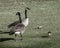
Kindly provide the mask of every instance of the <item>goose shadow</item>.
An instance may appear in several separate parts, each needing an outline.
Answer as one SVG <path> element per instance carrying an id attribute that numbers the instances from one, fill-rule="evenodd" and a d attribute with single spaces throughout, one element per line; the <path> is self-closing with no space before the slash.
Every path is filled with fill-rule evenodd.
<path id="1" fill-rule="evenodd" d="M 10 38 L 0 38 L 0 42 L 2 42 L 10 40 L 22 40 L 24 39 L 20 39 Z M 6 32 L 0 31 L 0 34 L 10 34 L 10 32 Z"/>
<path id="2" fill-rule="evenodd" d="M 9 34 L 11 32 L 6 32 L 0 31 L 0 34 Z"/>
<path id="3" fill-rule="evenodd" d="M 47 35 L 45 35 L 40 37 L 44 38 L 48 38 L 50 36 Z"/>
<path id="4" fill-rule="evenodd" d="M 0 42 L 1 42 L 12 40 L 16 40 L 13 38 L 0 38 Z"/>

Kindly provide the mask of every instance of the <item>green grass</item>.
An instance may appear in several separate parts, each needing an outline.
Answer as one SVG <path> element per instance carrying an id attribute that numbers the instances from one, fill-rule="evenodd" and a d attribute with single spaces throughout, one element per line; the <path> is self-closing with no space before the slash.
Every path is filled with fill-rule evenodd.
<path id="1" fill-rule="evenodd" d="M 24 11 L 25 7 L 28 7 L 32 9 L 29 11 L 28 12 L 28 16 L 30 20 L 28 27 L 26 29 L 25 33 L 23 35 L 23 40 L 21 40 L 23 41 L 19 40 L 15 42 L 14 40 L 6 40 L 6 38 L 9 39 L 10 38 L 14 38 L 14 34 L 13 36 L 9 36 L 8 34 L 0 34 L 0 48 L 60 48 L 60 1 L 58 0 L 59 1 L 54 0 L 56 1 L 52 0 L 51 1 L 49 0 L 48 0 L 44 1 L 46 0 L 42 1 L 42 0 L 39 2 L 39 0 L 36 1 L 36 0 L 35 1 L 33 0 L 30 1 L 30 0 L 23 1 L 26 3 L 24 4 L 22 4 L 21 0 L 16 0 L 16 3 L 15 0 L 0 0 L 0 30 L 4 32 L 9 32 L 10 29 L 7 27 L 9 24 L 17 20 L 18 20 L 18 16 L 15 15 L 17 11 L 20 11 L 22 16 L 22 20 L 24 17 Z M 40 36 L 42 36 L 46 35 L 49 30 L 52 32 L 52 37 L 50 38 L 43 38 Z M 41 30 L 39 29 L 35 29 L 38 25 L 38 24 L 42 26 L 43 26 Z M 2 37 L 4 40 L 1 40 Z"/>

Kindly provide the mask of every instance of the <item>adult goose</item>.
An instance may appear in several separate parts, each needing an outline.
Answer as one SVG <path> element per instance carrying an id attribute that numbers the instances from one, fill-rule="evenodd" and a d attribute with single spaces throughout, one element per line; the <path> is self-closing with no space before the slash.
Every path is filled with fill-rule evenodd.
<path id="1" fill-rule="evenodd" d="M 20 35 L 22 40 L 22 34 L 23 34 L 25 30 L 25 26 L 26 25 L 22 24 L 22 20 L 21 17 L 20 12 L 17 12 L 16 16 L 17 14 L 19 17 L 19 23 L 12 27 L 10 31 L 10 34 L 8 35 L 12 35 L 15 34 L 15 38 L 16 37 Z"/>

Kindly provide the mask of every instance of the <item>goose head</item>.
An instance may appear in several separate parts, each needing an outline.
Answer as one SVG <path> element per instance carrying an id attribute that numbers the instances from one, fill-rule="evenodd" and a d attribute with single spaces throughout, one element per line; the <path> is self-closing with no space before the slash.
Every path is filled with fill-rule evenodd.
<path id="1" fill-rule="evenodd" d="M 25 11 L 26 10 L 30 10 L 30 8 L 26 7 Z"/>
<path id="2" fill-rule="evenodd" d="M 20 12 L 17 12 L 16 15 L 20 16 Z"/>

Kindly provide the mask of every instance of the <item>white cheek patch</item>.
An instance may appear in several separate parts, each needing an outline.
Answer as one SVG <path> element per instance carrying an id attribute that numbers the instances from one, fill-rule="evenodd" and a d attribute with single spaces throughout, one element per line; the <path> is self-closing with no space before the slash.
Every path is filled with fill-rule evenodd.
<path id="1" fill-rule="evenodd" d="M 21 23 L 25 25 L 25 27 L 28 25 L 29 21 L 28 17 L 27 19 L 26 19 Z"/>

